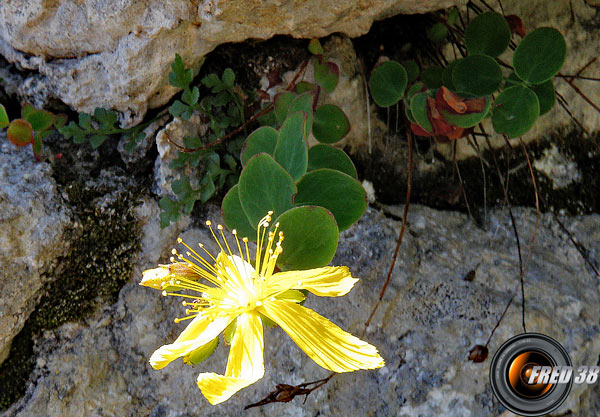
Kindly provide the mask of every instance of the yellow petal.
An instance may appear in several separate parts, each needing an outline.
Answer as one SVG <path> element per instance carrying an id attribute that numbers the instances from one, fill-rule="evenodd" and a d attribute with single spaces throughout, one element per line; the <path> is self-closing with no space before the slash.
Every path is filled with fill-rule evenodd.
<path id="1" fill-rule="evenodd" d="M 162 346 L 153 353 L 149 361 L 151 365 L 154 369 L 162 369 L 172 361 L 193 351 L 210 342 L 222 332 L 235 317 L 235 313 L 230 313 L 215 318 L 214 315 L 204 314 L 197 316 L 186 328 L 179 336 L 174 343 Z"/>
<path id="2" fill-rule="evenodd" d="M 227 368 L 224 376 L 214 373 L 201 373 L 198 377 L 197 383 L 203 394 L 211 404 L 215 405 L 227 400 L 239 390 L 259 380 L 264 374 L 263 347 L 264 349 L 262 321 L 254 311 L 238 316 L 237 326 L 230 350 Z"/>
<path id="3" fill-rule="evenodd" d="M 161 265 L 157 268 L 149 269 L 144 271 L 142 280 L 138 285 L 146 286 L 157 289 L 162 290 L 162 284 L 170 279 L 170 274 L 168 265 Z"/>
<path id="4" fill-rule="evenodd" d="M 319 296 L 343 296 L 349 292 L 358 279 L 352 277 L 347 266 L 340 266 L 338 267 L 327 267 L 298 271 L 290 271 L 277 273 L 268 278 L 264 292 L 265 296 L 267 297 L 275 293 L 289 289 L 305 289 Z"/>
<path id="5" fill-rule="evenodd" d="M 265 301 L 259 311 L 277 323 L 311 359 L 321 366 L 335 372 L 346 372 L 361 369 L 372 369 L 384 366 L 384 361 L 379 355 L 375 347 L 344 331 L 328 320 L 312 310 L 292 302 L 275 300 L 276 301 Z"/>

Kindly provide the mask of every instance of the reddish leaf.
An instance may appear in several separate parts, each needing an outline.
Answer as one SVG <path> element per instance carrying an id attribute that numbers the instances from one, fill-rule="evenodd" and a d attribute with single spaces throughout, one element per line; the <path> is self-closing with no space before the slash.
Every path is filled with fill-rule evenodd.
<path id="1" fill-rule="evenodd" d="M 504 17 L 507 21 L 509 25 L 510 29 L 512 33 L 515 33 L 522 37 L 525 37 L 526 33 L 524 25 L 522 20 L 519 16 L 515 15 L 509 15 Z"/>
<path id="2" fill-rule="evenodd" d="M 486 102 L 486 98 L 466 99 L 452 92 L 444 86 L 442 86 L 436 95 L 436 105 L 439 110 L 446 110 L 458 114 L 464 114 L 479 113 L 485 110 Z"/>
<path id="3" fill-rule="evenodd" d="M 25 120 L 21 119 L 16 119 L 11 122 L 9 126 L 7 131 L 7 135 L 10 141 L 15 145 L 19 147 L 28 145 L 33 142 L 33 130 L 29 122 Z"/>
<path id="4" fill-rule="evenodd" d="M 416 123 L 410 123 L 410 127 L 413 134 L 420 136 L 424 136 L 428 137 L 432 136 L 432 134 L 423 129 L 421 126 Z"/>

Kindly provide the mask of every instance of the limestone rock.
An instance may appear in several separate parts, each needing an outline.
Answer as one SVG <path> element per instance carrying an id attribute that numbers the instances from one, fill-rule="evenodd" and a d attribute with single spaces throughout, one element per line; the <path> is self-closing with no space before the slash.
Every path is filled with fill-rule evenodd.
<path id="1" fill-rule="evenodd" d="M 130 283 L 122 289 L 118 302 L 99 312 L 85 324 L 67 324 L 37 340 L 36 351 L 40 356 L 26 395 L 2 416 L 125 415 L 175 416 L 194 415 L 363 416 L 369 415 L 428 416 L 509 416 L 493 396 L 487 379 L 491 356 L 504 340 L 520 332 L 520 305 L 516 300 L 490 343 L 490 358 L 480 365 L 467 360 L 469 348 L 484 343 L 518 283 L 516 248 L 508 215 L 500 211 L 490 212 L 487 230 L 480 229 L 464 214 L 437 211 L 413 205 L 408 218 L 408 228 L 388 291 L 364 338 L 378 347 L 387 364 L 385 368 L 339 375 L 309 396 L 304 405 L 300 397 L 289 403 L 269 405 L 243 412 L 242 407 L 263 398 L 280 383 L 297 384 L 325 377 L 329 373 L 314 363 L 278 328 L 265 330 L 265 377 L 221 405 L 212 407 L 199 393 L 195 381 L 199 371 L 224 372 L 228 351 L 222 342 L 212 358 L 194 369 L 177 361 L 160 371 L 152 370 L 147 361 L 154 349 L 175 339 L 184 326 L 171 321 L 183 313 L 179 300 L 162 297 L 156 291 Z M 526 280 L 528 330 L 546 333 L 564 344 L 575 364 L 595 364 L 600 353 L 598 280 L 550 216 L 542 217 L 530 258 L 527 245 L 523 245 L 528 265 Z M 332 299 L 309 296 L 307 305 L 356 335 L 360 333 L 384 280 L 401 223 L 370 208 L 362 220 L 343 234 L 333 264 L 347 264 L 360 281 L 346 297 Z M 600 216 L 562 219 L 579 242 L 588 248 L 592 263 L 600 261 Z M 576 386 L 557 415 L 569 409 L 575 415 L 597 415 L 600 411 L 595 394 L 590 387 Z M 514 209 L 522 241 L 528 243 L 536 220 L 530 210 Z M 182 238 L 191 243 L 201 241 L 216 250 L 206 229 L 190 229 Z M 153 259 L 159 251 L 152 250 L 153 255 L 144 257 L 142 268 L 155 266 Z M 470 270 L 476 270 L 473 281 L 463 280 Z M 391 206 L 389 213 L 396 216 L 403 208 Z"/>
<path id="2" fill-rule="evenodd" d="M 8 61 L 18 63 L 23 69 L 37 71 L 28 78 L 45 87 L 41 93 L 57 97 L 78 111 L 92 112 L 95 107 L 113 108 L 123 113 L 125 123 L 138 121 L 147 109 L 164 104 L 176 91 L 168 85 L 167 76 L 175 53 L 179 53 L 188 66 L 198 67 L 201 58 L 220 44 L 241 41 L 251 38 L 266 39 L 280 33 L 304 38 L 322 37 L 335 32 L 356 36 L 366 33 L 373 21 L 401 13 L 421 13 L 450 6 L 456 2 L 464 4 L 464 0 L 436 0 L 424 2 L 415 0 L 363 0 L 284 2 L 273 0 L 259 2 L 248 0 L 243 2 L 222 0 L 184 2 L 169 0 L 107 2 L 66 0 L 55 2 L 18 0 L 9 2 L 0 8 L 0 52 Z"/>
<path id="3" fill-rule="evenodd" d="M 0 135 L 0 212 L 0 310 L 0 363 L 4 360 L 8 352 L 13 337 L 20 331 L 39 300 L 40 290 L 46 281 L 45 273 L 55 266 L 55 259 L 67 252 L 69 240 L 65 238 L 66 229 L 71 223 L 70 214 L 57 191 L 55 182 L 51 175 L 51 168 L 48 163 L 35 161 L 30 147 L 17 148 L 8 141 L 3 131 Z"/>

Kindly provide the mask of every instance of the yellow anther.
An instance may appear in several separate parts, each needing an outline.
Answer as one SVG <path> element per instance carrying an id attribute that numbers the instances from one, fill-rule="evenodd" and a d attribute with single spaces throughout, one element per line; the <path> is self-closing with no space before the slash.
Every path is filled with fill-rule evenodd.
<path id="1" fill-rule="evenodd" d="M 234 235 L 237 235 L 237 230 L 235 229 L 233 229 L 231 233 Z"/>
<path id="2" fill-rule="evenodd" d="M 177 255 L 177 252 L 175 248 L 173 248 L 171 252 L 173 255 Z"/>
<path id="3" fill-rule="evenodd" d="M 248 243 L 249 239 L 247 237 L 243 237 L 242 241 L 245 243 Z"/>
<path id="4" fill-rule="evenodd" d="M 220 224 L 218 224 L 217 227 L 218 230 L 223 230 L 223 226 Z"/>
<path id="5" fill-rule="evenodd" d="M 208 220 L 204 223 L 208 226 L 211 226 L 212 224 L 213 223 L 209 220 Z"/>
<path id="6" fill-rule="evenodd" d="M 166 297 L 168 294 L 166 290 L 163 290 L 161 294 Z"/>
<path id="7" fill-rule="evenodd" d="M 183 241 L 181 237 L 178 237 L 177 239 L 177 243 L 182 243 Z"/>
<path id="8" fill-rule="evenodd" d="M 269 217 L 271 214 L 272 216 L 274 212 L 271 210 L 269 211 L 268 212 Z"/>

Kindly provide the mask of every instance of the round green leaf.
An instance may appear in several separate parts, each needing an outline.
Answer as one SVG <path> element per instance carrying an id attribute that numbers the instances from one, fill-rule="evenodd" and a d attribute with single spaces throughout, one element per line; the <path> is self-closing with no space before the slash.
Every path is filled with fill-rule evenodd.
<path id="1" fill-rule="evenodd" d="M 538 116 L 540 108 L 536 94 L 529 88 L 522 86 L 512 86 L 502 91 L 497 97 L 493 111 L 492 120 L 493 126 L 496 132 L 505 134 L 511 138 L 520 136 L 530 130 Z"/>
<path id="2" fill-rule="evenodd" d="M 472 20 L 467 26 L 465 32 L 465 40 L 469 55 L 482 54 L 496 57 L 505 51 L 509 44 L 511 34 L 509 25 L 504 16 L 494 12 L 487 12 L 479 15 Z"/>
<path id="3" fill-rule="evenodd" d="M 324 52 L 323 48 L 319 40 L 315 38 L 310 40 L 308 48 L 309 52 L 314 55 L 322 55 Z"/>
<path id="4" fill-rule="evenodd" d="M 287 115 L 291 115 L 299 111 L 305 112 L 307 116 L 307 122 L 305 125 L 305 134 L 307 137 L 312 128 L 313 120 L 313 104 L 315 97 L 314 91 L 310 91 L 297 96 L 290 104 Z"/>
<path id="5" fill-rule="evenodd" d="M 329 104 L 326 104 L 318 107 L 314 115 L 313 130 L 313 134 L 318 141 L 322 143 L 335 143 L 342 139 L 350 130 L 350 124 L 348 119 L 342 110 L 337 106 Z"/>
<path id="6" fill-rule="evenodd" d="M 540 106 L 540 116 L 546 113 L 551 110 L 554 105 L 555 101 L 555 92 L 552 79 L 538 85 L 533 85 L 531 88 L 537 96 Z"/>
<path id="7" fill-rule="evenodd" d="M 407 72 L 407 79 L 408 83 L 411 83 L 416 80 L 419 76 L 420 70 L 418 64 L 413 60 L 405 60 L 407 61 L 402 61 L 401 64 L 405 69 Z"/>
<path id="8" fill-rule="evenodd" d="M 0 129 L 3 128 L 7 127 L 9 124 L 9 118 L 5 108 L 1 103 L 0 105 Z"/>
<path id="9" fill-rule="evenodd" d="M 243 146 L 240 158 L 243 166 L 247 163 L 252 156 L 262 152 L 273 155 L 279 134 L 274 128 L 265 126 L 257 129 L 249 135 Z"/>
<path id="10" fill-rule="evenodd" d="M 489 97 L 486 97 L 486 102 L 485 107 L 483 111 L 478 113 L 460 114 L 452 113 L 446 110 L 441 109 L 441 113 L 444 119 L 449 123 L 455 126 L 466 128 L 468 128 L 476 125 L 484 119 L 488 112 L 490 108 L 491 101 Z"/>
<path id="11" fill-rule="evenodd" d="M 566 44 L 562 35 L 558 30 L 547 27 L 543 27 L 535 30 L 526 35 L 524 39 L 520 42 L 513 55 L 513 67 L 518 77 L 530 84 L 540 84 L 548 80 L 558 73 L 564 62 L 566 54 Z"/>
<path id="12" fill-rule="evenodd" d="M 279 93 L 275 96 L 274 101 L 274 109 L 276 117 L 279 123 L 282 124 L 287 116 L 289 107 L 291 103 L 297 96 L 297 94 L 287 91 Z"/>
<path id="13" fill-rule="evenodd" d="M 25 120 L 21 119 L 16 119 L 11 122 L 8 127 L 7 131 L 7 135 L 10 141 L 15 145 L 20 147 L 25 146 L 33 142 L 33 130 L 29 122 Z"/>
<path id="14" fill-rule="evenodd" d="M 271 209 L 275 214 L 282 213 L 292 207 L 292 197 L 297 191 L 295 184 L 288 172 L 269 155 L 262 153 L 251 158 L 244 168 L 240 176 L 238 193 L 241 205 L 251 225 L 257 225 L 261 218 L 265 216 Z"/>
<path id="15" fill-rule="evenodd" d="M 443 23 L 437 22 L 427 29 L 427 36 L 431 41 L 435 43 L 439 43 L 443 41 L 446 37 L 448 33 L 446 26 Z"/>
<path id="16" fill-rule="evenodd" d="M 314 91 L 317 87 L 315 85 L 306 81 L 300 81 L 296 86 L 294 90 L 297 94 L 301 94 Z"/>
<path id="17" fill-rule="evenodd" d="M 299 111 L 287 117 L 281 129 L 273 155 L 275 160 L 289 173 L 295 182 L 306 172 L 308 160 L 305 131 L 305 125 L 307 121 L 307 116 L 305 112 Z"/>
<path id="18" fill-rule="evenodd" d="M 422 82 L 417 82 L 411 86 L 408 91 L 406 97 L 410 100 L 416 94 L 422 91 L 425 86 L 426 85 Z"/>
<path id="19" fill-rule="evenodd" d="M 422 72 L 421 77 L 426 86 L 431 89 L 435 89 L 441 87 L 443 83 L 442 79 L 444 70 L 441 66 L 431 66 L 426 69 Z"/>
<path id="20" fill-rule="evenodd" d="M 452 77 L 453 70 L 458 60 L 449 63 L 447 67 L 445 67 L 443 72 L 442 75 L 442 81 L 444 86 L 453 91 L 457 91 L 456 90 Z"/>
<path id="21" fill-rule="evenodd" d="M 308 149 L 308 171 L 311 171 L 322 168 L 328 168 L 340 171 L 356 179 L 358 178 L 356 169 L 351 159 L 344 151 L 325 144 L 318 144 Z"/>
<path id="22" fill-rule="evenodd" d="M 231 230 L 236 229 L 237 233 L 239 237 L 247 237 L 251 240 L 256 240 L 256 229 L 249 221 L 242 207 L 239 197 L 239 185 L 235 184 L 228 192 L 223 199 L 221 208 L 224 221 L 226 226 Z"/>
<path id="23" fill-rule="evenodd" d="M 331 213 L 323 207 L 305 206 L 290 209 L 279 216 L 276 221 L 279 225 L 279 229 L 283 232 L 285 239 L 282 244 L 283 251 L 278 259 L 277 265 L 284 270 L 300 270 L 328 266 L 336 252 L 339 233 L 335 219 Z"/>
<path id="24" fill-rule="evenodd" d="M 325 62 L 320 62 L 320 60 L 316 58 L 314 65 L 315 80 L 317 84 L 323 88 L 327 93 L 332 93 L 335 89 L 337 85 L 339 77 L 339 70 L 338 66 L 334 63 L 329 61 Z"/>
<path id="25" fill-rule="evenodd" d="M 422 128 L 428 132 L 433 132 L 433 127 L 429 119 L 428 114 L 428 108 L 427 99 L 428 95 L 425 91 L 421 93 L 415 94 L 411 101 L 411 105 L 410 106 L 412 115 L 417 124 L 419 124 Z"/>
<path id="26" fill-rule="evenodd" d="M 369 85 L 372 96 L 376 104 L 382 107 L 387 107 L 395 104 L 403 97 L 408 81 L 408 76 L 406 71 L 402 65 L 394 61 L 387 61 L 375 68 L 372 73 L 369 81 Z"/>
<path id="27" fill-rule="evenodd" d="M 364 214 L 367 205 L 366 192 L 360 183 L 355 179 L 339 171 L 327 168 L 323 168 L 308 172 L 297 182 L 298 192 L 294 198 L 294 204 L 298 206 L 307 205 L 314 205 L 324 207 L 331 211 L 335 217 L 339 230 L 342 231 L 348 228 Z"/>
<path id="28" fill-rule="evenodd" d="M 494 58 L 484 55 L 473 55 L 464 58 L 457 61 L 452 71 L 452 79 L 457 91 L 469 94 L 478 97 L 490 95 L 498 89 L 503 79 L 501 68 Z"/>

